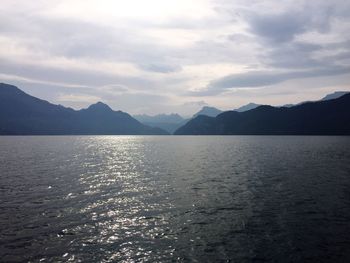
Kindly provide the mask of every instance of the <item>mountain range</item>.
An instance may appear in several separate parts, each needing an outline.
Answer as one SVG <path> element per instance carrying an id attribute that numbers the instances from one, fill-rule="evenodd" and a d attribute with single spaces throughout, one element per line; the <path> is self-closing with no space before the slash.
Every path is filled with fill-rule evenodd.
<path id="1" fill-rule="evenodd" d="M 328 94 L 324 97 L 321 99 L 316 101 L 324 101 L 338 98 L 350 92 L 344 91 L 336 91 L 338 92 L 334 92 L 330 94 Z M 311 101 L 305 101 L 295 104 L 286 104 L 281 107 L 291 107 L 299 105 L 310 102 L 313 102 Z"/>
<path id="2" fill-rule="evenodd" d="M 170 114 L 160 114 L 153 116 L 148 115 L 146 114 L 134 115 L 133 117 L 142 123 L 149 126 L 153 127 L 157 127 L 165 130 L 171 134 L 172 134 L 179 128 L 185 124 L 190 120 L 200 115 L 204 115 L 214 117 L 223 112 L 223 111 L 220 110 L 214 107 L 204 106 L 203 108 L 196 113 L 190 118 L 184 118 L 178 114 L 174 113 Z"/>
<path id="3" fill-rule="evenodd" d="M 336 92 L 328 95 L 319 101 L 302 103 L 285 107 L 275 107 L 250 103 L 235 110 L 224 112 L 213 107 L 205 106 L 190 119 L 186 119 L 177 114 L 160 114 L 155 116 L 141 115 L 131 116 L 125 112 L 113 110 L 107 105 L 99 101 L 85 109 L 76 110 L 59 105 L 56 105 L 29 95 L 12 85 L 0 83 L 0 135 L 110 135 L 164 135 L 173 133 L 178 135 L 217 134 L 317 134 L 321 135 L 332 134 L 350 134 L 350 92 Z"/>
<path id="4" fill-rule="evenodd" d="M 134 115 L 132 116 L 140 122 L 146 125 L 153 127 L 157 127 L 167 131 L 172 134 L 179 128 L 184 125 L 190 120 L 200 115 L 203 115 L 211 117 L 215 117 L 224 111 L 218 109 L 214 107 L 204 106 L 196 113 L 190 118 L 184 118 L 177 113 L 167 114 L 160 114 L 152 116 L 146 114 Z M 236 109 L 234 111 L 242 112 L 251 110 L 261 105 L 253 103 L 249 103 Z"/>
<path id="5" fill-rule="evenodd" d="M 307 102 L 299 105 L 288 107 L 284 107 L 260 106 L 254 109 L 244 112 L 230 111 L 224 112 L 215 117 L 210 117 L 201 115 L 191 120 L 175 132 L 176 135 L 350 135 L 350 93 L 349 93 L 335 99 L 324 100 L 313 102 Z"/>
<path id="6" fill-rule="evenodd" d="M 134 115 L 133 117 L 142 123 L 149 126 L 153 127 L 157 127 L 163 129 L 172 134 L 179 128 L 184 125 L 190 120 L 200 115 L 210 116 L 211 117 L 215 117 L 219 114 L 224 112 L 214 107 L 204 106 L 196 113 L 190 118 L 184 118 L 177 113 L 167 114 L 160 114 L 152 116 L 146 114 Z"/>
<path id="7" fill-rule="evenodd" d="M 178 114 L 174 113 L 170 114 L 159 114 L 154 116 L 146 115 L 147 114 L 133 115 L 135 119 L 144 124 L 153 127 L 157 127 L 162 129 L 166 131 L 171 134 L 180 127 L 185 124 L 188 120 L 183 118 L 183 117 Z"/>
<path id="8" fill-rule="evenodd" d="M 55 105 L 27 94 L 16 87 L 8 84 L 0 83 L 0 134 L 5 135 L 67 135 L 71 134 L 80 135 L 121 135 L 125 134 L 136 135 L 164 135 L 169 133 L 159 128 L 152 128 L 141 123 L 126 113 L 121 111 L 114 111 L 107 105 L 101 102 L 92 105 L 86 109 L 78 110 L 78 111 L 58 105 Z"/>

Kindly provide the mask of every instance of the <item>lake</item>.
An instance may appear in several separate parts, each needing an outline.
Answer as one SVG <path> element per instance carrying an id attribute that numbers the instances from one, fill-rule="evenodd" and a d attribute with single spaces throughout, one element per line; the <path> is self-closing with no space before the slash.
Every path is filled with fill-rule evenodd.
<path id="1" fill-rule="evenodd" d="M 137 262 L 141 261 L 160 262 L 188 261 L 197 262 L 350 262 L 350 137 L 284 136 L 35 136 L 0 137 L 0 262 Z"/>

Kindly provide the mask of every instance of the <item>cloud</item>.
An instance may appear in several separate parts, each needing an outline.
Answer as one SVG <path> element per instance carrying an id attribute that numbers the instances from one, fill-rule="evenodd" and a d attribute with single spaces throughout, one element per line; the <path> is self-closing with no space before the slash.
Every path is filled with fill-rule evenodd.
<path id="1" fill-rule="evenodd" d="M 192 95 L 203 96 L 210 96 L 219 94 L 231 89 L 238 88 L 250 88 L 263 87 L 277 84 L 283 82 L 287 80 L 296 79 L 310 78 L 322 76 L 332 76 L 346 74 L 350 73 L 350 67 L 335 67 L 328 69 L 328 68 L 309 71 L 293 71 L 280 73 L 276 72 L 261 71 L 259 72 L 252 72 L 241 74 L 235 74 L 223 77 L 224 78 L 217 79 L 211 82 L 210 83 L 207 88 L 201 91 L 193 92 L 192 91 Z"/>
<path id="2" fill-rule="evenodd" d="M 143 70 L 160 73 L 169 73 L 176 72 L 181 70 L 181 67 L 177 65 L 158 64 L 157 64 L 143 64 L 138 66 L 143 69 Z"/>
<path id="3" fill-rule="evenodd" d="M 260 56 L 261 60 L 268 66 L 276 68 L 292 69 L 296 69 L 318 67 L 323 67 L 328 64 L 330 64 L 330 61 L 321 60 L 314 56 L 314 52 L 320 51 L 324 48 L 321 45 L 312 43 L 306 43 L 294 41 L 281 44 L 272 48 L 264 54 Z"/>
<path id="4" fill-rule="evenodd" d="M 269 91 L 259 88 L 268 86 L 277 94 L 279 89 L 285 94 L 301 91 L 288 86 L 288 80 L 298 80 L 306 93 L 310 85 L 305 79 L 321 78 L 328 83 L 336 83 L 341 74 L 349 69 L 350 38 L 348 34 L 350 27 L 350 3 L 346 1 L 328 0 L 313 1 L 301 0 L 274 1 L 216 0 L 171 1 L 151 0 L 144 3 L 137 1 L 92 0 L 87 2 L 82 0 L 59 0 L 35 1 L 3 0 L 0 6 L 0 78 L 4 81 L 16 84 L 30 93 L 56 103 L 62 98 L 71 99 L 65 104 L 77 108 L 87 106 L 87 98 L 99 98 L 112 104 L 115 109 L 122 109 L 131 113 L 143 111 L 152 114 L 167 112 L 190 112 L 202 105 L 191 105 L 186 103 L 196 102 L 196 96 L 207 96 L 204 103 L 222 108 L 235 101 L 226 94 L 228 90 L 256 88 L 254 98 L 268 98 Z M 252 102 L 251 92 L 241 92 L 248 102 Z M 202 86 L 206 89 L 198 91 Z M 135 9 L 136 1 L 139 8 Z"/>
<path id="5" fill-rule="evenodd" d="M 284 5 L 281 4 L 276 7 L 282 7 L 280 11 L 273 11 L 277 8 L 271 10 L 265 9 L 249 11 L 246 12 L 247 20 L 250 31 L 255 35 L 265 40 L 277 43 L 281 43 L 294 40 L 295 38 L 304 33 L 312 31 L 324 34 L 329 33 L 332 29 L 335 20 L 349 20 L 349 16 L 345 12 L 350 10 L 350 4 L 345 2 L 320 0 L 316 2 L 310 1 L 296 1 L 288 2 Z M 271 1 L 266 1 L 272 3 Z"/>
<path id="6" fill-rule="evenodd" d="M 102 99 L 100 100 L 104 101 L 114 109 L 119 109 L 125 111 L 130 112 L 130 105 L 132 105 L 132 113 L 145 113 L 150 114 L 153 112 L 157 112 L 160 108 L 164 111 L 169 103 L 169 99 L 167 96 L 152 94 L 141 92 L 137 92 L 133 93 L 127 93 L 111 95 L 112 94 L 103 94 Z"/>
<path id="7" fill-rule="evenodd" d="M 63 102 L 81 102 L 94 103 L 101 100 L 101 98 L 100 97 L 83 94 L 60 94 L 57 99 L 58 101 Z"/>
<path id="8" fill-rule="evenodd" d="M 350 4 L 336 4 L 332 1 L 322 1 L 318 4 L 306 1 L 300 1 L 293 3 L 277 4 L 272 11 L 272 1 L 261 1 L 254 9 L 254 4 L 248 8 L 237 5 L 236 12 L 230 12 L 235 20 L 243 19 L 248 27 L 248 31 L 244 34 L 240 33 L 228 34 L 227 39 L 239 45 L 254 40 L 260 46 L 254 50 L 259 50 L 256 55 L 257 63 L 255 67 L 260 70 L 250 71 L 248 66 L 246 72 L 230 74 L 211 80 L 204 89 L 187 92 L 191 96 L 217 96 L 229 90 L 235 89 L 258 88 L 276 85 L 281 85 L 287 80 L 323 77 L 332 77 L 349 73 L 350 62 L 347 58 L 350 51 L 350 46 L 348 41 L 341 31 L 345 28 L 350 28 L 350 18 L 341 10 L 349 10 Z M 224 1 L 227 9 L 227 5 L 234 8 L 229 1 Z"/>
<path id="9" fill-rule="evenodd" d="M 54 65 L 52 66 L 38 65 L 33 62 L 33 64 L 24 64 L 3 60 L 0 61 L 0 72 L 3 74 L 20 76 L 29 80 L 31 79 L 40 80 L 47 83 L 62 83 L 64 82 L 71 85 L 90 87 L 90 88 L 103 86 L 121 84 L 137 89 L 139 87 L 147 88 L 151 85 L 150 81 L 145 78 L 140 77 L 126 76 L 115 74 L 111 74 L 107 72 L 102 72 L 98 70 L 88 69 L 70 68 L 58 67 Z"/>
<path id="10" fill-rule="evenodd" d="M 183 103 L 183 106 L 198 106 L 203 107 L 201 106 L 206 106 L 209 104 L 202 100 L 200 101 L 190 101 Z"/>
<path id="11" fill-rule="evenodd" d="M 277 42 L 284 42 L 293 40 L 296 35 L 302 33 L 306 31 L 308 22 L 307 20 L 308 18 L 303 16 L 299 16 L 294 13 L 281 13 L 283 14 L 269 15 L 255 15 L 250 21 L 250 25 L 252 33 L 256 35 L 265 39 L 270 40 Z"/>

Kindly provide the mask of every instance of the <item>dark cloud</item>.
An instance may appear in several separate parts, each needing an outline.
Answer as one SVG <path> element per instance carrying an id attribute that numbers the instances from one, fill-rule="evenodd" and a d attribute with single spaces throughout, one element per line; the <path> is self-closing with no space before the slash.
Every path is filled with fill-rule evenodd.
<path id="1" fill-rule="evenodd" d="M 209 96 L 216 95 L 231 89 L 236 88 L 247 88 L 262 87 L 276 84 L 292 79 L 296 79 L 309 78 L 323 76 L 332 76 L 346 74 L 350 73 L 350 67 L 335 67 L 331 68 L 327 68 L 315 70 L 307 71 L 292 71 L 283 73 L 275 72 L 262 71 L 258 72 L 252 72 L 241 74 L 235 74 L 231 75 L 212 81 L 205 90 L 197 92 L 192 92 L 191 95 L 204 96 Z"/>
<path id="2" fill-rule="evenodd" d="M 312 31 L 316 31 L 320 33 L 327 33 L 331 28 L 332 19 L 344 19 L 344 12 L 340 9 L 350 9 L 350 4 L 337 4 L 330 2 L 322 1 L 318 2 L 306 1 L 299 4 L 296 3 L 285 10 L 280 12 L 267 12 L 267 10 L 262 10 L 263 14 L 258 10 L 252 12 L 248 12 L 248 17 L 247 21 L 251 32 L 257 36 L 265 40 L 277 43 L 281 43 L 291 41 L 295 39 L 295 37 L 306 32 Z"/>
<path id="3" fill-rule="evenodd" d="M 290 41 L 294 39 L 295 35 L 305 32 L 307 28 L 307 17 L 299 16 L 297 14 L 289 13 L 282 13 L 284 14 L 270 15 L 272 14 L 264 15 L 254 15 L 250 20 L 251 32 L 260 37 L 277 42 L 283 42 Z"/>
<path id="4" fill-rule="evenodd" d="M 262 62 L 268 66 L 278 68 L 292 69 L 294 68 L 298 69 L 302 68 L 323 67 L 327 64 L 329 64 L 329 61 L 324 61 L 313 57 L 313 53 L 316 51 L 320 51 L 323 47 L 321 45 L 308 43 L 296 42 L 292 41 L 278 45 L 269 49 L 266 53 L 260 56 Z"/>

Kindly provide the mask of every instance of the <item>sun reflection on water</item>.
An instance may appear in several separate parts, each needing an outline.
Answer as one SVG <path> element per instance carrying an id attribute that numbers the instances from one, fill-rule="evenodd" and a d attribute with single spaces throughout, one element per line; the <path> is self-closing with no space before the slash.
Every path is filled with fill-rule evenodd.
<path id="1" fill-rule="evenodd" d="M 161 239 L 171 239 L 172 235 L 166 235 L 169 230 L 167 219 L 168 215 L 163 211 L 168 211 L 173 207 L 166 198 L 160 198 L 156 195 L 160 190 L 156 180 L 160 173 L 153 174 L 151 168 L 153 164 L 145 156 L 147 150 L 142 142 L 145 138 L 127 136 L 115 137 L 114 136 L 89 138 L 85 150 L 77 158 L 83 160 L 82 167 L 84 172 L 80 174 L 79 181 L 82 190 L 78 202 L 85 204 L 76 212 L 89 223 L 77 225 L 65 231 L 78 236 L 86 232 L 95 232 L 95 235 L 90 235 L 89 239 L 84 241 L 85 246 L 98 246 L 102 249 L 108 247 L 105 252 L 109 255 L 108 262 L 116 259 L 128 262 L 130 258 L 144 260 L 151 256 L 155 259 L 154 250 L 154 244 L 159 243 Z M 171 256 L 174 249 L 170 246 L 157 256 L 161 258 Z M 73 198 L 76 194 L 70 193 L 66 198 Z"/>

